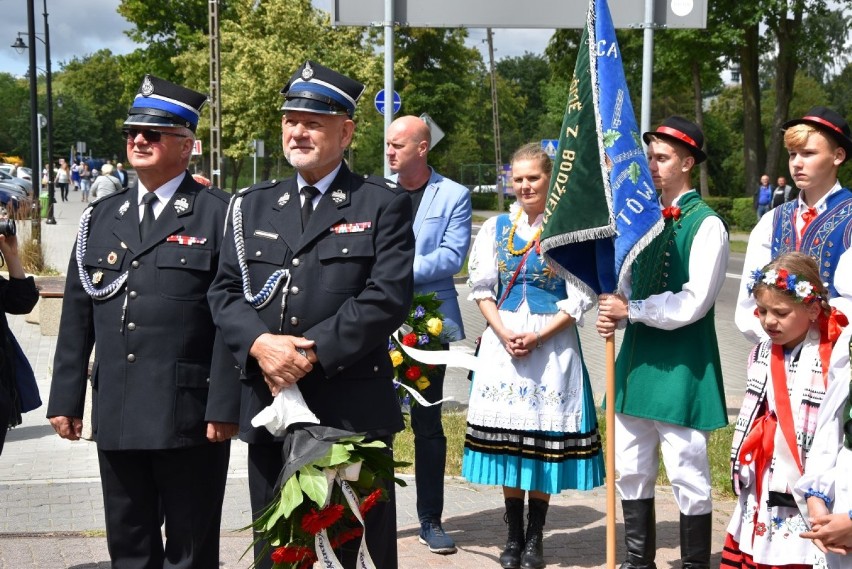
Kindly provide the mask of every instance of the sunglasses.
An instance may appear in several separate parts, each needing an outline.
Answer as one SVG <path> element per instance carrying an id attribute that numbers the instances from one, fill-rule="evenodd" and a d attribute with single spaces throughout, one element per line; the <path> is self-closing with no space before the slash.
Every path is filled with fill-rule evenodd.
<path id="1" fill-rule="evenodd" d="M 126 128 L 121 130 L 123 137 L 129 142 L 133 142 L 140 133 L 146 141 L 150 143 L 158 143 L 163 135 L 181 138 L 187 138 L 187 135 L 182 134 L 151 129 Z"/>

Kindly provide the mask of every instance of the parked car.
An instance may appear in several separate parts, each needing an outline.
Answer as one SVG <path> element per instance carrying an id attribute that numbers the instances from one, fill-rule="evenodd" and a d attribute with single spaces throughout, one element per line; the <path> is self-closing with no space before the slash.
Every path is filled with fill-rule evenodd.
<path id="1" fill-rule="evenodd" d="M 3 181 L 0 181 L 0 206 L 8 216 L 27 217 L 32 206 L 32 201 L 25 190 L 15 184 Z"/>
<path id="2" fill-rule="evenodd" d="M 30 195 L 32 195 L 32 183 L 28 180 L 18 177 L 11 175 L 4 170 L 0 170 L 0 181 L 11 183 L 19 186 L 23 189 Z M 20 171 L 20 168 L 17 169 Z"/>

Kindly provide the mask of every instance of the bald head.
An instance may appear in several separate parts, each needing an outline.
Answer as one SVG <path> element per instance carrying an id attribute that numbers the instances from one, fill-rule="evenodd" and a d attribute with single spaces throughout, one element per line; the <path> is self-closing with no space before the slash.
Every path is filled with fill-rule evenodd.
<path id="1" fill-rule="evenodd" d="M 386 154 L 390 169 L 393 173 L 398 174 L 398 181 L 402 187 L 408 190 L 417 189 L 427 182 L 431 173 L 428 164 L 428 154 L 430 142 L 430 132 L 427 124 L 417 116 L 403 116 L 393 121 L 387 131 L 387 145 Z"/>

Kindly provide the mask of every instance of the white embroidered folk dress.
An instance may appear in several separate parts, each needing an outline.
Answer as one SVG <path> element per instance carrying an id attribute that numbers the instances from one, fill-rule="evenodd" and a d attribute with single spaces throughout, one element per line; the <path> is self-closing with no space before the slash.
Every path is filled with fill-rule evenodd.
<path id="1" fill-rule="evenodd" d="M 773 456 L 770 467 L 762 473 L 754 473 L 755 463 L 741 465 L 739 473 L 740 495 L 727 530 L 738 543 L 742 551 L 751 555 L 756 563 L 771 565 L 804 564 L 825 567 L 824 555 L 809 541 L 798 536 L 808 528 L 797 507 L 768 506 L 769 491 L 792 493 L 788 480 L 797 481 L 799 476 L 797 467 L 791 453 L 785 452 L 786 444 L 779 424 L 775 431 Z M 825 394 L 822 378 L 822 368 L 819 350 L 819 333 L 813 326 L 804 342 L 785 355 L 786 380 L 795 427 L 799 452 L 804 468 L 807 463 L 807 452 L 802 453 L 802 447 L 810 449 L 818 413 Z M 777 408 L 770 370 L 770 356 L 771 342 L 765 341 L 757 347 L 757 359 L 749 366 L 748 373 L 751 385 L 758 374 L 766 374 L 766 403 L 770 411 L 775 413 Z M 762 475 L 761 496 L 756 496 L 755 475 Z"/>
<path id="2" fill-rule="evenodd" d="M 589 489 L 602 484 L 603 466 L 592 393 L 582 360 L 576 326 L 570 326 L 545 340 L 526 357 L 512 358 L 490 326 L 482 335 L 479 356 L 486 366 L 476 373 L 471 387 L 462 474 L 472 482 L 556 493 L 563 489 Z M 499 300 L 496 293 L 502 269 L 504 283 L 513 273 L 499 257 L 505 258 L 511 224 L 492 218 L 484 223 L 472 248 L 469 264 L 471 293 L 468 300 L 487 299 Z M 536 294 L 535 285 L 560 288 L 567 286 L 541 260 L 533 247 L 525 263 L 529 265 L 512 290 L 514 310 L 500 308 L 500 319 L 509 330 L 525 332 L 542 330 L 558 313 L 532 313 L 526 293 Z M 521 249 L 534 238 L 543 221 L 540 215 L 530 227 L 526 214 L 519 215 L 519 207 L 513 203 L 509 216 L 517 225 L 513 247 Z M 567 288 L 567 299 L 555 301 L 556 309 L 573 316 L 579 325 L 592 302 L 577 289 Z M 515 256 L 510 262 L 518 262 L 521 257 Z M 518 304 L 516 295 L 524 295 Z"/>

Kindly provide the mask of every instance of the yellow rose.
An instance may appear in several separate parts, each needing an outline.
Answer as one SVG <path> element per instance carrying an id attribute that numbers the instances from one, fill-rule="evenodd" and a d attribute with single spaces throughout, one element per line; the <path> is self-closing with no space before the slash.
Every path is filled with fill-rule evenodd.
<path id="1" fill-rule="evenodd" d="M 441 333 L 443 325 L 442 320 L 438 318 L 434 317 L 429 319 L 426 324 L 428 333 L 433 336 L 437 336 Z"/>
<path id="2" fill-rule="evenodd" d="M 430 382 L 427 377 L 423 376 L 420 377 L 420 378 L 415 381 L 415 385 L 419 390 L 423 390 L 430 386 Z"/>
<path id="3" fill-rule="evenodd" d="M 398 350 L 394 350 L 390 352 L 391 361 L 394 367 L 399 366 L 403 361 L 403 356 Z"/>

